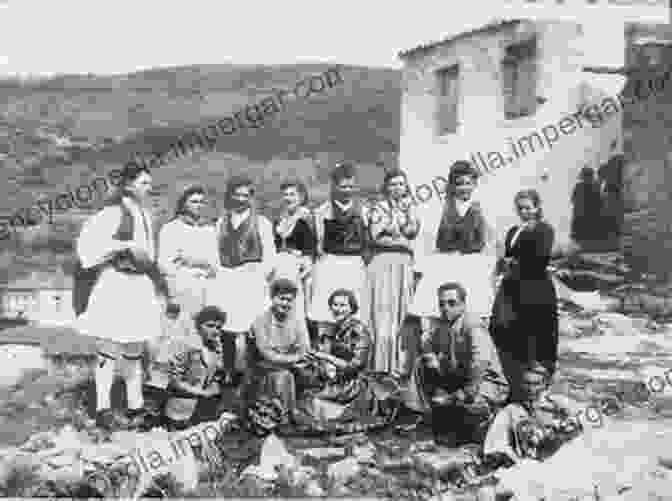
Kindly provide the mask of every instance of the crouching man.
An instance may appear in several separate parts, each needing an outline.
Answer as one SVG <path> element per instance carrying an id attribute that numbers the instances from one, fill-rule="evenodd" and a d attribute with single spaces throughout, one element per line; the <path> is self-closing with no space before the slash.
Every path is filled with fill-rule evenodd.
<path id="1" fill-rule="evenodd" d="M 457 283 L 445 283 L 438 288 L 438 300 L 441 317 L 433 320 L 430 329 L 421 341 L 422 354 L 417 364 L 415 378 L 421 403 L 431 411 L 432 430 L 437 443 L 451 447 L 456 447 L 469 443 L 482 443 L 488 428 L 496 412 L 506 401 L 509 391 L 508 383 L 504 376 L 496 350 L 488 333 L 481 328 L 477 320 L 472 320 L 465 312 L 467 295 L 464 287 Z"/>
<path id="2" fill-rule="evenodd" d="M 201 422 L 217 420 L 223 411 L 240 412 L 241 403 L 240 386 L 242 375 L 235 370 L 234 364 L 236 348 L 234 339 L 222 333 L 227 317 L 226 313 L 214 306 L 206 306 L 196 315 L 195 324 L 198 337 L 181 340 L 173 340 L 170 347 L 172 354 L 168 363 L 169 379 L 164 410 L 164 425 L 169 429 L 183 429 Z"/>

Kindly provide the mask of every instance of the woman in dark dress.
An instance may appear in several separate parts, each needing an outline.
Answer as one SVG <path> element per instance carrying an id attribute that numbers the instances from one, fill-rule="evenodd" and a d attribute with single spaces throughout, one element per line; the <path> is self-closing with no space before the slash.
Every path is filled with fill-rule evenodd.
<path id="1" fill-rule="evenodd" d="M 505 256 L 499 260 L 497 270 L 501 277 L 501 283 L 495 299 L 490 326 L 490 333 L 499 353 L 505 374 L 514 393 L 518 390 L 520 378 L 520 368 L 534 361 L 543 365 L 552 376 L 556 368 L 558 341 L 558 320 L 556 291 L 547 269 L 550 259 L 554 236 L 554 229 L 542 219 L 541 199 L 535 190 L 522 190 L 515 196 L 514 201 L 521 223 L 508 231 L 505 241 Z"/>
<path id="2" fill-rule="evenodd" d="M 305 318 L 310 298 L 311 274 L 316 246 L 316 237 L 313 221 L 313 215 L 306 206 L 308 199 L 308 193 L 305 185 L 300 180 L 288 180 L 282 183 L 281 188 L 283 195 L 283 208 L 280 216 L 273 226 L 273 232 L 277 253 L 275 272 L 276 278 L 287 278 L 300 285 L 296 306 L 296 315 L 300 318 Z"/>
<path id="3" fill-rule="evenodd" d="M 603 205 L 600 185 L 595 178 L 595 171 L 590 167 L 582 167 L 580 175 L 580 179 L 573 191 L 571 200 L 573 205 L 573 209 L 571 225 L 571 237 L 578 243 L 600 240 L 604 237 L 602 211 Z"/>

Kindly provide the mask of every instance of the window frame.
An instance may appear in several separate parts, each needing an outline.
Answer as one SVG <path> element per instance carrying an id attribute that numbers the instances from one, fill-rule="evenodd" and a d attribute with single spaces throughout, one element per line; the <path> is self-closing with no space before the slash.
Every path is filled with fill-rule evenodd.
<path id="1" fill-rule="evenodd" d="M 439 137 L 445 136 L 457 133 L 461 124 L 460 117 L 460 106 L 461 88 L 462 70 L 460 62 L 458 62 L 441 67 L 435 71 L 436 89 L 437 102 L 436 103 L 436 130 Z M 443 110 L 449 106 L 455 109 L 451 113 L 451 123 L 447 123 L 447 112 Z M 454 89 L 451 97 L 447 83 L 450 80 Z M 452 98 L 453 102 L 448 101 Z"/>

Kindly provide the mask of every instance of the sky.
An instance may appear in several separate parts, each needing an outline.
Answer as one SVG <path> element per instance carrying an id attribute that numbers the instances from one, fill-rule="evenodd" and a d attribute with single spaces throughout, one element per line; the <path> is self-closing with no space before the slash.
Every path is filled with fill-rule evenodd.
<path id="1" fill-rule="evenodd" d="M 298 62 L 323 62 L 356 65 L 399 68 L 398 52 L 430 41 L 434 41 L 517 11 L 516 5 L 524 0 L 415 0 L 411 2 L 388 0 L 293 0 L 281 2 L 267 0 L 228 2 L 220 0 L 194 0 L 187 2 L 172 0 L 117 0 L 110 2 L 95 0 L 0 0 L 0 74 L 101 73 L 125 73 L 153 67 L 221 63 L 248 64 L 290 64 Z M 592 12 L 593 24 L 605 24 L 606 18 L 604 9 Z M 507 3 L 513 4 L 513 11 L 505 9 Z M 569 3 L 586 0 L 564 0 Z"/>

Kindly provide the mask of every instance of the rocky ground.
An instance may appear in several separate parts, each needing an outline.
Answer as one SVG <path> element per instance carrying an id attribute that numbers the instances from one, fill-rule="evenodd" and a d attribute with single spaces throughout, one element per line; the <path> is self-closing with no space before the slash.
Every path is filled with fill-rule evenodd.
<path id="1" fill-rule="evenodd" d="M 544 463 L 524 463 L 511 469 L 492 472 L 479 466 L 470 450 L 436 449 L 424 427 L 394 427 L 378 433 L 325 439 L 310 437 L 256 437 L 240 430 L 234 417 L 226 417 L 211 426 L 209 435 L 204 426 L 174 435 L 158 429 L 146 434 L 127 432 L 107 434 L 97 428 L 86 412 L 91 405 L 91 356 L 44 356 L 40 348 L 6 344 L 0 351 L 0 363 L 6 368 L 0 382 L 0 494 L 5 496 L 130 497 L 141 494 L 153 497 L 360 497 L 394 499 L 494 500 L 497 492 L 514 491 L 518 500 L 624 500 L 638 501 L 672 499 L 672 383 L 672 363 L 672 325 L 664 312 L 667 292 L 652 284 L 611 283 L 604 287 L 599 276 L 590 280 L 604 289 L 602 293 L 580 294 L 562 291 L 561 365 L 554 384 L 554 391 L 569 396 L 583 412 L 579 416 L 585 431 Z M 581 274 L 581 263 L 559 263 L 559 273 L 569 284 Z M 150 463 L 149 451 L 162 451 L 165 459 L 150 470 L 137 467 L 141 455 Z M 181 436 L 194 445 L 178 456 L 174 451 Z M 591 264 L 600 276 L 614 264 Z M 417 416 L 410 413 L 401 416 L 400 424 L 412 424 Z M 193 442 L 195 436 L 210 438 Z"/>

